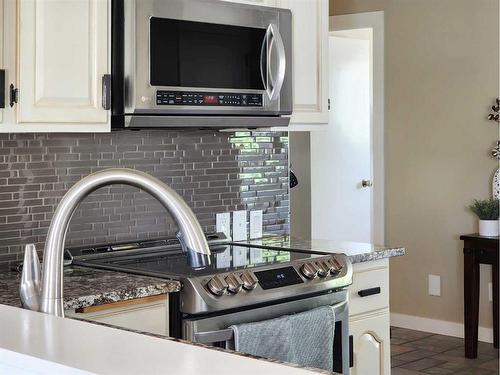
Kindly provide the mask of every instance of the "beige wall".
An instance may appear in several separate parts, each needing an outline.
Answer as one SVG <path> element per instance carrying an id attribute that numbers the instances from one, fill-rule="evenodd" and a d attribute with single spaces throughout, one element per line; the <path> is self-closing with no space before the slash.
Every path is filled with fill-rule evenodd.
<path id="1" fill-rule="evenodd" d="M 487 155 L 498 135 L 498 126 L 485 120 L 490 104 L 498 96 L 499 69 L 498 52 L 499 0 L 330 0 L 330 15 L 336 15 L 381 10 L 385 11 L 386 143 L 386 242 L 393 245 L 400 244 L 407 246 L 407 256 L 391 260 L 391 308 L 394 312 L 456 322 L 463 322 L 463 260 L 459 235 L 477 231 L 476 218 L 464 207 L 474 198 L 487 198 L 490 193 L 490 179 L 498 163 Z M 487 281 L 482 279 L 480 325 L 491 328 L 491 304 L 487 300 Z M 427 278 L 429 274 L 441 275 L 442 297 L 430 297 L 427 291 Z M 491 277 L 489 266 L 485 266 L 481 269 L 489 281 Z"/>

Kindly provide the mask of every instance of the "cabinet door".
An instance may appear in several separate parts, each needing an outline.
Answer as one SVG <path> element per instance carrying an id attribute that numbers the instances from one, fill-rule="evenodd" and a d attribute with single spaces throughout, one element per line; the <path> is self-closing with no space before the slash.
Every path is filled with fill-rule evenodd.
<path id="1" fill-rule="evenodd" d="M 230 2 L 246 4 L 257 5 L 268 6 L 272 7 L 276 6 L 276 0 L 221 0 Z"/>
<path id="2" fill-rule="evenodd" d="M 292 10 L 293 38 L 293 93 L 294 99 L 293 114 L 291 120 L 291 124 L 312 124 L 319 123 L 324 124 L 328 123 L 328 26 L 329 9 L 328 0 L 279 0 L 276 6 Z"/>
<path id="3" fill-rule="evenodd" d="M 3 8 L 4 8 L 3 0 L 0 0 L 0 69 L 4 70 L 5 68 L 4 57 L 3 53 L 4 49 L 4 12 Z M 7 92 L 6 87 L 7 85 L 5 80 L 3 90 L 4 88 L 4 92 L 3 92 L 5 100 L 5 105 L 7 105 L 7 101 L 6 94 Z M 0 125 L 3 121 L 3 110 L 4 109 L 0 108 Z M 4 79 L 8 78 L 4 76 Z"/>
<path id="4" fill-rule="evenodd" d="M 109 2 L 105 0 L 19 0 L 19 44 L 18 79 L 19 99 L 17 111 L 17 123 L 36 123 L 67 124 L 64 129 L 71 132 L 73 124 L 108 124 L 109 113 L 102 108 L 102 98 L 101 81 L 103 75 L 109 73 Z"/>
<path id="5" fill-rule="evenodd" d="M 387 313 L 351 320 L 349 325 L 350 333 L 353 337 L 354 367 L 350 369 L 352 375 L 390 375 L 390 320 L 388 310 Z"/>

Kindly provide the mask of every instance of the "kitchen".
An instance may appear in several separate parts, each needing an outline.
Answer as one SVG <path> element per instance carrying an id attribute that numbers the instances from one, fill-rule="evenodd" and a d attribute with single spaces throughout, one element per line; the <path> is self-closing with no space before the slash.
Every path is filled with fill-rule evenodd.
<path id="1" fill-rule="evenodd" d="M 401 344 L 403 335 L 424 335 L 421 339 L 454 336 L 425 326 L 401 322 L 401 292 L 393 281 L 408 257 L 405 236 L 390 236 L 394 216 L 374 216 L 374 228 L 385 222 L 387 238 L 379 237 L 380 227 L 364 240 L 320 230 L 318 196 L 326 211 L 336 208 L 317 186 L 331 187 L 318 178 L 315 159 L 331 160 L 313 148 L 333 130 L 331 115 L 342 111 L 331 95 L 331 33 L 343 23 L 334 19 L 346 13 L 369 12 L 374 19 L 372 49 L 384 38 L 383 29 L 394 28 L 392 3 L 353 8 L 341 1 L 309 0 L 172 0 L 113 1 L 0 0 L 0 87 L 4 88 L 0 97 L 0 261 L 1 311 L 0 369 L 6 373 L 167 373 L 207 373 L 222 372 L 391 374 L 417 373 L 418 357 L 403 363 L 402 354 L 420 354 Z M 498 352 L 480 336 L 478 371 L 493 373 L 480 365 L 497 363 Z M 373 191 L 374 207 L 386 200 L 390 206 L 390 183 L 384 198 L 376 172 L 362 192 Z M 374 109 L 383 109 L 384 79 L 374 65 Z M 475 221 L 459 229 L 469 234 L 475 231 Z M 382 49 L 373 50 L 374 64 L 384 54 Z M 443 369 L 444 360 L 422 369 Z M 480 9 L 489 15 L 497 3 Z"/>

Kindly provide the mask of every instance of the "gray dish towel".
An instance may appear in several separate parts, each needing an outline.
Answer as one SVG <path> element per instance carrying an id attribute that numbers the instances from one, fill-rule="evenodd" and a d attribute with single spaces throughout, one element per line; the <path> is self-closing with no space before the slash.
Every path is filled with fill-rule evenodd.
<path id="1" fill-rule="evenodd" d="M 332 307 L 326 306 L 304 312 L 264 321 L 234 325 L 230 327 L 234 333 L 235 350 L 241 352 L 263 357 L 270 358 L 303 366 L 317 368 L 332 371 L 333 367 L 333 349 L 335 322 L 335 314 Z"/>

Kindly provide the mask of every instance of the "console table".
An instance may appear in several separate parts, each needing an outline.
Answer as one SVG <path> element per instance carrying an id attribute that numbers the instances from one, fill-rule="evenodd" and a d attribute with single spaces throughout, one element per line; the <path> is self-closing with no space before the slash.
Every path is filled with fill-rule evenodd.
<path id="1" fill-rule="evenodd" d="M 499 276 L 498 269 L 499 237 L 486 237 L 473 234 L 460 236 L 460 239 L 464 241 L 464 317 L 465 339 L 465 357 L 470 358 L 477 358 L 477 352 L 478 332 L 479 310 L 479 300 L 480 264 L 492 264 L 493 304 L 493 325 L 494 347 L 499 348 Z"/>

